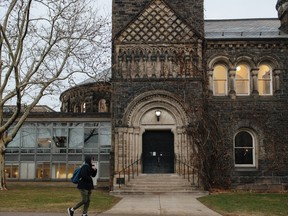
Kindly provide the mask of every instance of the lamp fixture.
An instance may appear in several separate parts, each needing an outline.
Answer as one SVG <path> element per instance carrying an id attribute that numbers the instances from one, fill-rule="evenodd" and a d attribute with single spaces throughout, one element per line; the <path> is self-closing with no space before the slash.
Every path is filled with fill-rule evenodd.
<path id="1" fill-rule="evenodd" d="M 158 122 L 160 120 L 161 112 L 160 110 L 156 110 L 155 114 L 157 119 Z"/>

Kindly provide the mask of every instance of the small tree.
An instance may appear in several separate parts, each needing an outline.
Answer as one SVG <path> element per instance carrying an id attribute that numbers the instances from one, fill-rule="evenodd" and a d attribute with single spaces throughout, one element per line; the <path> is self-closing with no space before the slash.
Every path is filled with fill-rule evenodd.
<path id="1" fill-rule="evenodd" d="M 93 76 L 103 65 L 102 57 L 110 52 L 107 46 L 109 35 L 109 24 L 108 20 L 97 15 L 95 8 L 93 8 L 93 0 L 2 0 L 0 3 L 0 176 L 1 180 L 0 189 L 6 189 L 5 174 L 4 166 L 5 160 L 5 150 L 10 141 L 16 136 L 17 132 L 35 105 L 45 96 L 55 94 L 61 85 L 63 80 L 73 80 L 74 75 L 80 73 L 84 76 Z M 4 109 L 7 104 L 16 106 L 8 117 Z"/>

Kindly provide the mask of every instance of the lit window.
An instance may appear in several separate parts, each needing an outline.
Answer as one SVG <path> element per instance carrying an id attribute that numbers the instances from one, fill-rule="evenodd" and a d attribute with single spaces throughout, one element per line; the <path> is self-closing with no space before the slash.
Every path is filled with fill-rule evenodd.
<path id="1" fill-rule="evenodd" d="M 236 75 L 235 79 L 236 87 L 236 94 L 239 95 L 249 95 L 250 90 L 249 79 L 250 78 L 249 67 L 246 65 L 240 64 L 242 65 L 238 65 L 236 69 Z"/>
<path id="2" fill-rule="evenodd" d="M 255 140 L 253 136 L 250 132 L 246 131 L 241 131 L 236 134 L 234 142 L 235 165 L 235 166 L 240 167 L 248 167 L 255 166 Z"/>
<path id="3" fill-rule="evenodd" d="M 217 65 L 214 67 L 213 78 L 213 91 L 214 95 L 220 96 L 224 96 L 227 95 L 227 69 L 225 66 L 221 65 Z"/>
<path id="4" fill-rule="evenodd" d="M 50 176 L 50 163 L 48 162 L 44 162 L 42 163 L 38 163 L 37 166 L 36 174 L 36 178 L 43 179 L 48 179 L 52 178 Z"/>
<path id="5" fill-rule="evenodd" d="M 258 75 L 258 89 L 259 95 L 272 95 L 272 76 L 271 69 L 268 65 L 262 64 L 264 65 L 260 65 Z"/>

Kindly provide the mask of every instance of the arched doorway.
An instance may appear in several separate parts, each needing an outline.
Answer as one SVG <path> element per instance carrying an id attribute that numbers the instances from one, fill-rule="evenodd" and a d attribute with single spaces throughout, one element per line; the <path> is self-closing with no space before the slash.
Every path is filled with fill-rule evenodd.
<path id="1" fill-rule="evenodd" d="M 174 173 L 174 136 L 172 132 L 167 130 L 154 130 L 150 131 L 146 131 L 143 135 L 142 139 L 143 151 L 142 158 L 143 156 L 143 173 Z"/>

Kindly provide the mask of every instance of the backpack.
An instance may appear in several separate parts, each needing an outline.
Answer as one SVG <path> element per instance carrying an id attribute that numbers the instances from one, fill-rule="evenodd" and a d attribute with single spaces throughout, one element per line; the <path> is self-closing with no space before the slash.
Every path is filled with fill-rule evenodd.
<path id="1" fill-rule="evenodd" d="M 71 178 L 72 183 L 77 184 L 78 184 L 81 178 L 81 168 L 86 164 L 82 165 L 82 166 L 75 169 Z"/>

